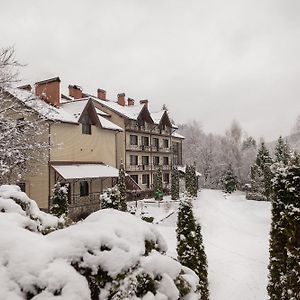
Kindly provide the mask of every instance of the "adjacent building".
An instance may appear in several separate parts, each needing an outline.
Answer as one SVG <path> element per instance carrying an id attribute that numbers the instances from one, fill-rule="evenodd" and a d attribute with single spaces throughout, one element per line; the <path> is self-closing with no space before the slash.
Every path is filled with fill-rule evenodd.
<path id="1" fill-rule="evenodd" d="M 40 166 L 34 166 L 39 170 L 35 176 L 24 176 L 20 185 L 25 192 L 32 198 L 36 200 L 41 209 L 49 210 L 51 194 L 55 183 L 59 181 L 69 186 L 69 199 L 71 216 L 78 218 L 99 208 L 99 195 L 108 187 L 115 185 L 118 175 L 118 168 L 122 162 L 126 170 L 128 191 L 150 191 L 153 185 L 155 171 L 160 167 L 163 172 L 164 187 L 167 189 L 170 185 L 171 177 L 171 169 L 173 165 L 182 166 L 182 142 L 184 137 L 176 132 L 177 126 L 170 120 L 167 109 L 156 112 L 150 112 L 148 100 L 143 100 L 136 102 L 131 98 L 126 99 L 124 94 L 119 94 L 116 101 L 108 101 L 105 90 L 98 89 L 96 95 L 85 94 L 78 85 L 69 85 L 68 95 L 61 94 L 60 79 L 57 77 L 35 83 L 34 91 L 29 85 L 16 89 L 10 89 L 6 91 L 17 103 L 32 111 L 31 118 L 35 115 L 36 117 L 43 116 L 44 134 L 43 138 L 49 142 L 50 149 L 44 164 Z M 28 114 L 17 116 L 17 118 L 27 118 Z"/>

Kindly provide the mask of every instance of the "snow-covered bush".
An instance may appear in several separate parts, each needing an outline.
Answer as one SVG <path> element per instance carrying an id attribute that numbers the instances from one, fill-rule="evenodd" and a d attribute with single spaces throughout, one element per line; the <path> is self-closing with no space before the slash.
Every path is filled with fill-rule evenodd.
<path id="1" fill-rule="evenodd" d="M 53 195 L 51 198 L 51 211 L 50 209 L 51 214 L 56 216 L 59 217 L 66 217 L 68 214 L 68 185 L 61 185 L 60 182 L 57 182 L 54 187 L 53 191 Z"/>
<path id="2" fill-rule="evenodd" d="M 4 217 L 7 213 L 0 214 L 0 291 L 1 299 L 29 299 L 40 300 L 49 299 L 75 300 L 134 299 L 155 300 L 198 299 L 196 292 L 198 281 L 196 274 L 165 254 L 167 249 L 165 242 L 154 226 L 143 221 L 130 214 L 112 209 L 105 209 L 92 214 L 83 221 L 63 229 L 52 232 L 45 236 L 21 228 L 14 222 Z"/>
<path id="3" fill-rule="evenodd" d="M 18 223 L 22 227 L 33 231 L 45 233 L 63 226 L 64 220 L 40 211 L 35 201 L 30 199 L 25 193 L 21 191 L 19 186 L 13 185 L 2 185 L 0 188 L 0 214 L 2 218 L 10 219 L 12 221 Z"/>
<path id="4" fill-rule="evenodd" d="M 100 205 L 101 209 L 113 208 L 114 209 L 120 209 L 120 193 L 118 187 L 119 186 L 116 186 L 112 188 L 109 188 L 100 195 Z"/>

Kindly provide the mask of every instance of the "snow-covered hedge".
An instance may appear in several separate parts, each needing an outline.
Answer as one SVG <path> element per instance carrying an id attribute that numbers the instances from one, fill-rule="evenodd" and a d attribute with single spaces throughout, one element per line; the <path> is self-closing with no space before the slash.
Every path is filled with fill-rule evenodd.
<path id="1" fill-rule="evenodd" d="M 19 186 L 13 185 L 2 185 L 0 188 L 0 213 L 7 213 L 1 216 L 13 222 L 17 222 L 21 227 L 26 228 L 32 231 L 37 231 L 45 233 L 63 226 L 64 220 L 51 215 L 41 211 L 38 207 L 35 201 L 30 199 L 25 193 L 21 191 Z"/>
<path id="2" fill-rule="evenodd" d="M 83 221 L 65 228 L 54 231 L 46 235 L 27 230 L 27 225 L 21 224 L 27 218 L 30 222 L 36 222 L 22 212 L 15 202 L 10 201 L 13 193 L 11 191 L 5 196 L 4 190 L 12 190 L 5 187 L 1 187 L 1 205 L 5 210 L 0 216 L 0 291 L 1 299 L 29 299 L 40 300 L 59 299 L 63 300 L 108 299 L 135 299 L 154 300 L 199 299 L 196 293 L 198 278 L 193 272 L 165 254 L 167 249 L 164 241 L 153 225 L 145 222 L 130 214 L 111 209 L 105 209 L 92 214 Z M 23 194 L 25 203 L 29 203 L 35 207 Z M 5 200 L 10 205 L 5 205 Z M 18 191 L 16 198 L 20 196 Z"/>

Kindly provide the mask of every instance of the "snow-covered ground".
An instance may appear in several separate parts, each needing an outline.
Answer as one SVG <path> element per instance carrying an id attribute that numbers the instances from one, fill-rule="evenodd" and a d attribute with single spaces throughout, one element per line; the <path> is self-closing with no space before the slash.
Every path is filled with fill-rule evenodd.
<path id="1" fill-rule="evenodd" d="M 221 191 L 209 190 L 202 190 L 199 194 L 198 198 L 194 203 L 194 211 L 196 218 L 200 221 L 208 260 L 209 270 L 209 280 L 211 296 L 211 300 L 222 300 L 226 299 L 235 300 L 252 300 L 256 299 L 260 300 L 267 299 L 267 294 L 266 290 L 267 280 L 268 250 L 268 238 L 270 227 L 270 203 L 253 201 L 246 200 L 243 193 L 237 192 L 229 196 L 225 196 Z M 176 221 L 176 214 L 174 214 L 157 225 L 156 225 L 166 240 L 169 248 L 168 253 L 170 255 L 176 257 L 176 237 L 175 233 Z M 165 208 L 167 206 L 163 204 L 159 207 L 156 205 L 152 205 L 149 211 L 156 216 L 162 216 L 164 209 L 166 216 L 168 213 Z M 171 206 L 169 212 L 173 211 L 177 207 L 177 203 Z"/>

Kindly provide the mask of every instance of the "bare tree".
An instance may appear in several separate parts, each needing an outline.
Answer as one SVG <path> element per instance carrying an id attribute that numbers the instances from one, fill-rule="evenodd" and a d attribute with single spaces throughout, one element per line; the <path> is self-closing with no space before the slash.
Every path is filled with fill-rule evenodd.
<path id="1" fill-rule="evenodd" d="M 18 76 L 18 69 L 21 65 L 14 59 L 15 51 L 13 47 L 9 47 L 0 49 L 0 184 L 15 182 L 22 179 L 23 175 L 33 174 L 38 171 L 37 167 L 40 163 L 44 163 L 50 146 L 49 139 L 47 132 L 48 125 L 46 119 L 42 117 L 35 111 L 26 105 L 27 100 L 19 101 L 12 91 L 18 91 L 12 86 L 19 81 Z M 32 100 L 33 95 L 26 93 L 28 97 L 28 102 Z"/>

